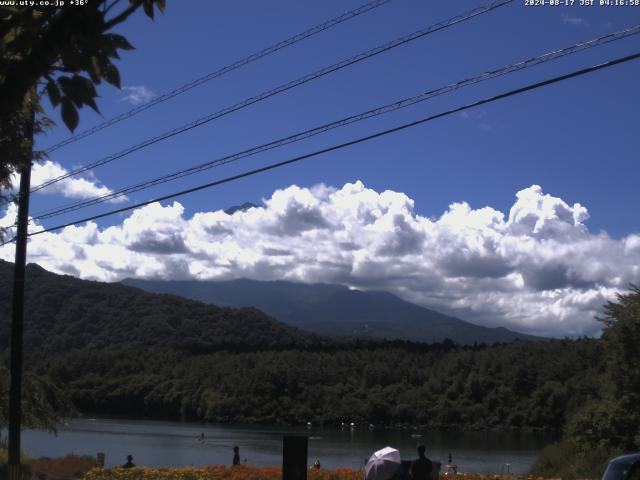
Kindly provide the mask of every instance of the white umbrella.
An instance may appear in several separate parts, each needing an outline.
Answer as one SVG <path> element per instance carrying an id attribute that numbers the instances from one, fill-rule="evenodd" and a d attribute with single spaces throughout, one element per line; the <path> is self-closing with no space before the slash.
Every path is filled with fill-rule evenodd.
<path id="1" fill-rule="evenodd" d="M 392 447 L 386 447 L 378 451 L 374 452 L 365 465 L 365 480 L 387 480 L 391 479 L 401 465 L 400 452 Z"/>

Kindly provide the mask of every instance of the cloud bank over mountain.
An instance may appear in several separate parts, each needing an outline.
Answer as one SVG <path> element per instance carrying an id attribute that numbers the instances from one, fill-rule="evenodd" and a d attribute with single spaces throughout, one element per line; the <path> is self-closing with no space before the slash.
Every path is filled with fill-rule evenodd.
<path id="1" fill-rule="evenodd" d="M 391 191 L 377 192 L 356 181 L 338 189 L 320 184 L 309 189 L 293 186 L 274 192 L 261 207 L 235 211 L 231 216 L 222 210 L 197 213 L 188 218 L 178 201 L 164 207 L 156 203 L 135 211 L 119 225 L 102 229 L 93 223 L 35 236 L 30 241 L 29 260 L 55 272 L 111 282 L 127 277 L 171 279 L 242 279 L 340 283 L 362 289 L 387 290 L 413 302 L 443 311 L 481 325 L 500 326 L 538 335 L 569 336 L 598 334 L 600 325 L 593 319 L 604 302 L 633 283 L 640 283 L 640 235 L 634 234 L 616 240 L 603 233 L 590 233 L 584 222 L 590 217 L 586 208 L 578 203 L 571 205 L 533 185 L 518 192 L 508 215 L 491 207 L 474 209 L 465 202 L 454 203 L 438 218 L 427 218 L 415 213 L 413 200 L 404 194 Z M 0 258 L 13 261 L 12 246 L 0 249 Z M 16 216 L 12 208 L 0 222 L 8 226 Z"/>

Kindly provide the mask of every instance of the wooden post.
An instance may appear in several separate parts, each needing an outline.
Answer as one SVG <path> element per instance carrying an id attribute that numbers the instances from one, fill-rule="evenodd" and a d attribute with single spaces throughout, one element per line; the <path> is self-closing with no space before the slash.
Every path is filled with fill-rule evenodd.
<path id="1" fill-rule="evenodd" d="M 8 480 L 20 480 L 22 476 L 21 471 L 21 451 L 22 395 L 23 347 L 24 296 L 25 274 L 27 250 L 27 239 L 30 181 L 31 173 L 34 119 L 33 114 L 25 129 L 25 136 L 29 139 L 30 145 L 20 173 L 20 181 L 14 273 L 12 309 L 10 360 L 10 371 L 11 377 L 9 407 L 8 460 Z M 35 97 L 30 100 L 35 102 Z"/>

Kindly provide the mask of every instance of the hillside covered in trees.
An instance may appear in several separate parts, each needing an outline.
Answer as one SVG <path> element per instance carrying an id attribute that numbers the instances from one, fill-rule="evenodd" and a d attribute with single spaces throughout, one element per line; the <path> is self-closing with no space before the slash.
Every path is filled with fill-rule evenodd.
<path id="1" fill-rule="evenodd" d="M 178 348 L 192 352 L 216 351 L 222 348 L 244 349 L 306 347 L 323 342 L 323 338 L 280 323 L 254 308 L 232 309 L 213 306 L 171 295 L 158 295 L 121 285 L 81 280 L 71 276 L 53 274 L 31 263 L 27 268 L 25 300 L 25 353 L 55 352 L 87 349 L 96 350 L 129 347 L 141 348 L 152 347 Z M 13 264 L 0 261 L 0 350 L 8 348 Z"/>
<path id="2" fill-rule="evenodd" d="M 178 351 L 134 349 L 102 352 L 85 350 L 48 356 L 46 362 L 36 361 L 39 371 L 65 387 L 75 405 L 83 412 L 205 420 L 214 422 L 302 424 L 308 421 L 329 426 L 345 421 L 382 426 L 408 426 L 457 427 L 477 429 L 518 429 L 559 430 L 568 416 L 597 394 L 596 378 L 602 369 L 600 345 L 593 340 L 522 343 L 476 349 L 439 344 L 422 346 L 401 343 L 330 349 L 245 352 L 221 352 L 191 356 Z"/>
<path id="3" fill-rule="evenodd" d="M 388 426 L 458 427 L 468 429 L 519 429 L 567 431 L 567 425 L 579 432 L 590 417 L 587 412 L 604 415 L 596 406 L 608 400 L 612 370 L 622 386 L 626 371 L 611 367 L 622 363 L 619 358 L 612 359 L 610 353 L 634 355 L 634 316 L 623 333 L 617 331 L 619 322 L 611 320 L 603 339 L 556 340 L 532 342 L 517 341 L 509 344 L 457 346 L 451 341 L 429 344 L 395 341 L 351 339 L 333 340 L 284 325 L 255 309 L 220 308 L 170 295 L 150 293 L 122 285 L 92 282 L 51 274 L 32 264 L 28 269 L 25 362 L 31 374 L 52 384 L 83 414 L 122 414 L 139 417 L 178 418 L 219 422 L 297 424 L 309 421 L 330 426 L 345 421 Z M 0 345 L 7 350 L 11 264 L 0 263 Z M 624 348 L 606 347 L 614 341 Z M 8 382 L 0 382 L 3 392 Z"/>

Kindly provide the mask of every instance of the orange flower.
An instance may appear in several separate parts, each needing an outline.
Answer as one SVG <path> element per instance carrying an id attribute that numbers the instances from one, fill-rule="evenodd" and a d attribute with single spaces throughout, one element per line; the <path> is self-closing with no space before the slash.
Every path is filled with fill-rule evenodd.
<path id="1" fill-rule="evenodd" d="M 143 467 L 127 469 L 122 468 L 102 469 L 97 468 L 89 471 L 84 475 L 84 480 L 235 480 L 281 480 L 282 476 L 281 468 L 277 467 L 228 466 L 212 465 L 212 466 L 176 468 L 153 468 Z M 322 469 L 311 469 L 308 473 L 308 480 L 362 480 L 362 472 L 358 470 L 342 468 L 332 470 Z M 448 480 L 534 480 L 525 476 L 487 475 L 468 473 L 459 473 Z"/>

